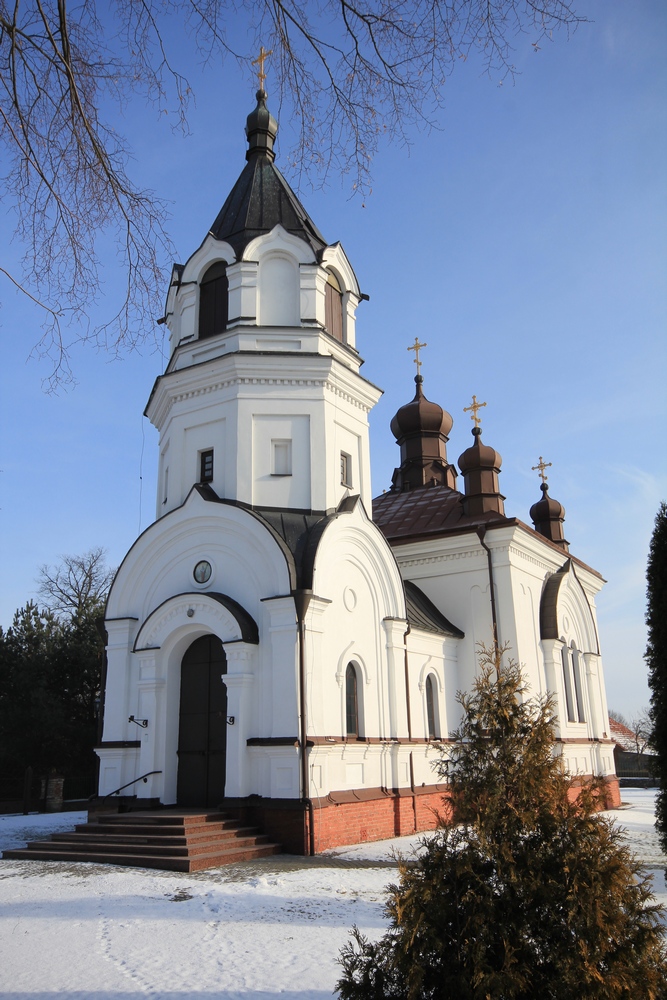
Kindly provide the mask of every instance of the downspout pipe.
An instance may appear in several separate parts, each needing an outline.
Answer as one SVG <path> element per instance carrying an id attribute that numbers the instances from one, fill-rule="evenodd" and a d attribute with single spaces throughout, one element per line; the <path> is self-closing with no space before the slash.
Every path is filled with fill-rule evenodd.
<path id="1" fill-rule="evenodd" d="M 412 733 L 411 710 L 409 675 L 408 636 L 412 630 L 409 621 L 403 637 L 404 645 L 404 664 L 405 682 L 408 737 L 409 743 L 412 743 Z M 418 828 L 415 784 L 414 777 L 414 771 L 413 752 L 411 748 L 409 756 L 409 767 L 411 792 L 413 813 L 413 824 L 415 833 Z"/>
<path id="2" fill-rule="evenodd" d="M 304 589 L 297 589 L 292 592 L 296 610 L 299 640 L 299 703 L 300 725 L 299 743 L 300 751 L 301 799 L 308 810 L 309 820 L 309 839 L 308 852 L 310 856 L 315 855 L 314 836 L 314 812 L 309 793 L 307 746 L 306 684 L 305 651 L 305 619 L 313 594 L 312 590 Z"/>
<path id="3" fill-rule="evenodd" d="M 498 634 L 497 617 L 494 582 L 491 550 L 484 541 L 487 529 L 485 525 L 479 525 L 476 530 L 481 544 L 487 554 L 489 584 L 490 588 L 490 593 L 493 633 L 493 637 L 494 651 L 497 655 L 499 647 L 498 644 Z"/>

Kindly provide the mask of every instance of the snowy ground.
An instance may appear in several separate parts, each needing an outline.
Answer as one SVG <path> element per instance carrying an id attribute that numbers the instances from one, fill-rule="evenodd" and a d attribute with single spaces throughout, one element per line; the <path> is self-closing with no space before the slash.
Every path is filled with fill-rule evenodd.
<path id="1" fill-rule="evenodd" d="M 384 886 L 393 879 L 392 847 L 408 853 L 419 840 L 414 837 L 341 849 L 313 859 L 280 856 L 247 864 L 188 875 L 88 864 L 0 861 L 0 997 L 4 1000 L 52 1000 L 58 993 L 87 1000 L 136 1000 L 147 997 L 169 1000 L 263 1000 L 279 996 L 286 1000 L 322 1000 L 330 998 L 339 970 L 336 959 L 353 923 L 376 937 L 383 928 L 382 904 Z M 654 791 L 623 789 L 624 808 L 611 813 L 627 831 L 634 850 L 653 873 L 655 895 L 667 905 L 663 858 L 653 827 Z M 86 820 L 84 813 L 46 816 L 0 816 L 0 851 Z"/>

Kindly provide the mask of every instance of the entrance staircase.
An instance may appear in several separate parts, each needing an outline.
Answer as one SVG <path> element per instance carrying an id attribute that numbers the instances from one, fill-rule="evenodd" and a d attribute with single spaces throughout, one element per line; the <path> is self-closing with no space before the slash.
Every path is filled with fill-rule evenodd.
<path id="1" fill-rule="evenodd" d="M 26 848 L 6 850 L 2 855 L 4 859 L 23 859 L 69 861 L 82 861 L 185 872 L 192 872 L 208 868 L 251 860 L 279 853 L 283 850 L 255 828 L 243 826 L 224 812 L 213 812 L 177 810 L 162 810 L 119 814 L 102 814 L 86 823 L 77 825 L 72 832 L 52 834 L 48 840 L 29 843 Z"/>

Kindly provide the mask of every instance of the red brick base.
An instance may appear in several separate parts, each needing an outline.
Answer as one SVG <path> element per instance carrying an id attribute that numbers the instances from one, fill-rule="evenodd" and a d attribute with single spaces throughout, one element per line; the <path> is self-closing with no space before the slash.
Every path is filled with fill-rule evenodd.
<path id="1" fill-rule="evenodd" d="M 223 808 L 231 812 L 245 823 L 256 826 L 291 853 L 305 855 L 312 853 L 316 854 L 335 847 L 398 837 L 435 829 L 440 818 L 448 822 L 452 817 L 451 803 L 445 786 L 433 786 L 391 791 L 375 789 L 333 793 L 308 805 L 296 800 L 272 800 L 254 797 L 224 801 Z M 604 781 L 603 809 L 617 808 L 621 800 L 618 780 L 615 776 Z M 576 786 L 572 790 L 573 798 L 578 794 Z"/>

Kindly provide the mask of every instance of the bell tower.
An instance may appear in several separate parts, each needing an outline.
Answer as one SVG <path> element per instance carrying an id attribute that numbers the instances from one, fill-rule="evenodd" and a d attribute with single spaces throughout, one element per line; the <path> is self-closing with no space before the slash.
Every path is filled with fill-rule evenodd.
<path id="1" fill-rule="evenodd" d="M 355 324 L 357 306 L 362 298 L 356 277 L 340 243 L 328 244 L 275 165 L 274 144 L 279 126 L 267 107 L 267 93 L 261 88 L 246 125 L 246 164 L 203 241 L 185 265 L 174 265 L 163 319 L 170 332 L 170 359 L 164 374 L 157 379 L 145 412 L 160 434 L 160 454 L 157 517 L 182 504 L 194 484 L 205 483 L 221 498 L 257 507 L 312 511 L 335 509 L 346 495 L 360 495 L 370 516 L 371 502 L 368 414 L 381 392 L 359 374 L 362 361 L 356 349 Z"/>

